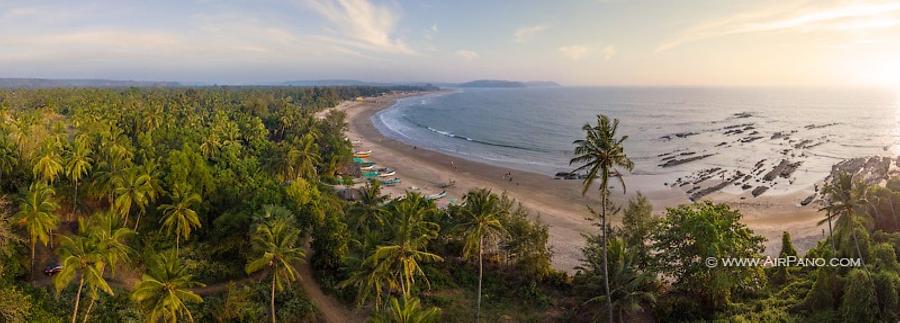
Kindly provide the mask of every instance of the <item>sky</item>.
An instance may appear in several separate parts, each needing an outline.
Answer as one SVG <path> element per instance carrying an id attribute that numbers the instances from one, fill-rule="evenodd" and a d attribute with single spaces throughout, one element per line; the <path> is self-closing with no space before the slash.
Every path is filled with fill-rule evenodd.
<path id="1" fill-rule="evenodd" d="M 426 0 L 273 0 L 89 1 L 0 0 L 0 77 L 91 78 L 170 81 L 217 84 L 257 84 L 292 80 L 345 79 L 390 82 L 458 82 L 476 79 L 553 80 L 565 85 L 712 86 L 879 86 L 900 88 L 900 1 L 796 0 L 668 0 L 448 1 Z"/>

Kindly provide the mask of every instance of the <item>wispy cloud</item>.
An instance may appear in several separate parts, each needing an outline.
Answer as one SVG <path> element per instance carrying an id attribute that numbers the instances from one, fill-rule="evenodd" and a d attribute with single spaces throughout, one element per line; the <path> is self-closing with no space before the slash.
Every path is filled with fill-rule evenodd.
<path id="1" fill-rule="evenodd" d="M 460 49 L 455 52 L 455 55 L 462 59 L 463 60 L 468 61 L 472 61 L 479 58 L 481 56 L 476 52 L 471 50 L 465 49 Z"/>
<path id="2" fill-rule="evenodd" d="M 600 53 L 605 60 L 609 60 L 613 58 L 617 53 L 617 49 L 615 46 L 611 45 L 606 45 L 600 52 Z"/>
<path id="3" fill-rule="evenodd" d="M 687 28 L 676 36 L 661 43 L 657 48 L 657 52 L 668 50 L 687 43 L 731 35 L 761 32 L 792 31 L 803 32 L 830 31 L 846 31 L 887 28 L 895 26 L 900 20 L 897 15 L 900 11 L 900 3 L 893 2 L 857 1 L 855 2 L 843 2 L 833 5 L 823 6 L 819 3 L 771 7 L 755 12 L 739 14 L 700 24 Z"/>
<path id="4" fill-rule="evenodd" d="M 331 23 L 337 35 L 333 36 L 322 36 L 330 38 L 333 43 L 369 51 L 405 54 L 416 54 L 416 51 L 394 35 L 394 28 L 397 21 L 396 14 L 386 6 L 378 6 L 366 0 L 306 0 L 310 7 L 316 12 Z"/>
<path id="5" fill-rule="evenodd" d="M 572 60 L 576 61 L 581 59 L 588 55 L 590 49 L 584 46 L 576 45 L 569 46 L 564 46 L 559 48 L 559 51 L 566 57 Z"/>
<path id="6" fill-rule="evenodd" d="M 514 36 L 515 42 L 520 43 L 524 43 L 531 39 L 533 35 L 548 29 L 550 27 L 545 24 L 536 24 L 538 25 L 525 26 L 515 29 Z"/>

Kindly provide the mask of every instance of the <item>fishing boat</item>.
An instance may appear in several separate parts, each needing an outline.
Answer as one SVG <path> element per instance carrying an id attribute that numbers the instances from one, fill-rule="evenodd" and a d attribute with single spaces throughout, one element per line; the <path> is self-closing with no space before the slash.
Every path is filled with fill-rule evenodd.
<path id="1" fill-rule="evenodd" d="M 400 183 L 402 179 L 398 178 L 391 178 L 393 179 L 383 180 L 380 181 L 382 185 L 387 186 L 394 186 Z"/>
<path id="2" fill-rule="evenodd" d="M 380 173 L 372 171 L 374 172 L 364 172 L 362 173 L 363 177 L 368 178 L 373 178 L 378 177 L 379 174 Z"/>
<path id="3" fill-rule="evenodd" d="M 382 177 L 387 177 L 395 175 L 397 173 L 394 171 L 390 171 L 385 173 L 381 173 L 377 176 Z"/>
<path id="4" fill-rule="evenodd" d="M 447 196 L 447 192 L 445 191 L 443 191 L 439 193 L 426 196 L 426 200 L 437 200 L 443 198 Z"/>
<path id="5" fill-rule="evenodd" d="M 358 151 L 354 153 L 356 154 L 363 154 L 368 155 L 372 153 L 372 150 L 368 150 L 364 151 Z"/>
<path id="6" fill-rule="evenodd" d="M 364 166 L 360 167 L 360 169 L 366 171 L 373 170 L 375 169 L 375 165 L 373 163 L 372 165 Z"/>

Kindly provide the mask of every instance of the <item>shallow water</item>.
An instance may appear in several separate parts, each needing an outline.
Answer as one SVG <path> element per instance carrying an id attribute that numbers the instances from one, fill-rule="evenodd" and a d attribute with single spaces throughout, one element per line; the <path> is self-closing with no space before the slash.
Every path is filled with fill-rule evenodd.
<path id="1" fill-rule="evenodd" d="M 630 136 L 625 143 L 627 153 L 637 166 L 626 179 L 629 188 L 646 192 L 668 189 L 664 184 L 695 177 L 703 170 L 718 167 L 725 171 L 715 176 L 729 177 L 739 171 L 746 173 L 759 172 L 747 184 L 772 186 L 767 195 L 812 190 L 814 184 L 827 176 L 833 164 L 844 158 L 876 155 L 896 156 L 900 137 L 897 96 L 890 92 L 871 89 L 729 88 L 582 87 L 559 87 L 553 88 L 468 89 L 447 93 L 401 99 L 393 106 L 372 116 L 375 126 L 387 136 L 415 145 L 495 165 L 548 174 L 573 169 L 568 164 L 573 148 L 572 142 L 582 136 L 581 126 L 588 122 L 594 123 L 596 114 L 606 114 L 621 121 L 618 133 Z M 758 180 L 783 159 L 803 163 L 789 176 L 762 183 Z M 680 159 L 704 155 L 713 156 L 671 167 L 662 167 L 668 157 Z M 723 190 L 732 193 L 747 192 L 738 185 L 730 185 Z M 777 131 L 787 134 L 787 138 L 772 138 Z"/>

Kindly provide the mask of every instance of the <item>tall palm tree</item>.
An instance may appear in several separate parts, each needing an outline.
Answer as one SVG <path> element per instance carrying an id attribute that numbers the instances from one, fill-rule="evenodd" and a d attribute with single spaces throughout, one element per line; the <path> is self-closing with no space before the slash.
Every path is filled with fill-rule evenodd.
<path id="1" fill-rule="evenodd" d="M 192 208 L 195 204 L 201 203 L 201 198 L 199 194 L 192 192 L 184 186 L 177 185 L 171 197 L 173 203 L 160 205 L 158 209 L 164 214 L 161 220 L 163 228 L 167 231 L 169 235 L 174 235 L 176 239 L 176 256 L 178 253 L 180 238 L 189 239 L 193 229 L 201 227 L 199 216 Z"/>
<path id="2" fill-rule="evenodd" d="M 137 167 L 131 167 L 116 175 L 112 179 L 114 199 L 113 206 L 124 219 L 126 226 L 128 222 L 128 217 L 135 205 L 140 213 L 144 212 L 145 207 L 149 204 L 150 198 L 148 194 L 152 188 L 149 182 L 149 177 L 145 174 Z"/>
<path id="3" fill-rule="evenodd" d="M 92 159 L 90 156 L 91 151 L 86 141 L 82 140 L 76 139 L 74 144 L 69 154 L 65 169 L 66 177 L 74 183 L 73 211 L 77 216 L 78 188 L 80 179 L 92 169 Z"/>
<path id="4" fill-rule="evenodd" d="M 849 232 L 854 242 L 857 254 L 862 260 L 863 256 L 860 247 L 855 228 L 859 224 L 865 224 L 861 222 L 867 221 L 866 214 L 862 209 L 867 205 L 866 197 L 868 188 L 865 184 L 852 178 L 852 175 L 846 172 L 840 172 L 833 178 L 832 182 L 826 185 L 823 190 L 827 198 L 826 204 L 821 210 L 826 211 L 826 219 L 821 220 L 819 224 L 826 222 L 829 224 L 829 232 L 833 251 L 835 251 L 833 230 L 845 234 Z M 832 222 L 835 217 L 837 218 L 832 229 Z"/>
<path id="5" fill-rule="evenodd" d="M 54 212 L 58 207 L 57 203 L 53 201 L 54 190 L 44 183 L 34 183 L 30 187 L 25 197 L 21 200 L 18 211 L 15 216 L 15 224 L 25 227 L 29 234 L 31 250 L 31 266 L 33 271 L 34 263 L 36 242 L 39 241 L 45 245 L 49 244 L 52 230 L 57 227 L 59 223 L 59 219 Z"/>
<path id="6" fill-rule="evenodd" d="M 1 133 L 0 134 L 0 193 L 4 185 L 3 180 L 5 174 L 9 174 L 14 170 L 17 163 L 17 159 L 16 150 L 12 143 L 7 140 L 2 138 L 6 135 Z"/>
<path id="7" fill-rule="evenodd" d="M 408 193 L 398 202 L 393 203 L 388 211 L 393 218 L 390 235 L 391 239 L 384 245 L 378 246 L 373 254 L 366 260 L 373 264 L 376 271 L 381 271 L 390 275 L 391 279 L 398 284 L 402 293 L 408 297 L 415 282 L 415 276 L 420 276 L 430 286 L 428 279 L 421 267 L 420 263 L 442 261 L 441 257 L 426 250 L 430 241 L 436 238 L 440 230 L 439 225 L 426 219 L 428 215 L 436 211 L 434 203 L 415 193 Z"/>
<path id="8" fill-rule="evenodd" d="M 484 242 L 492 243 L 506 232 L 500 218 L 508 211 L 502 207 L 498 197 L 486 188 L 468 192 L 464 198 L 464 203 L 462 209 L 463 219 L 458 228 L 464 236 L 464 257 L 469 258 L 477 253 L 479 265 L 479 273 L 476 318 L 476 322 L 480 322 L 480 312 L 482 288 Z"/>
<path id="9" fill-rule="evenodd" d="M 631 171 L 634 165 L 625 152 L 623 143 L 629 136 L 618 137 L 616 132 L 619 124 L 618 118 L 611 121 L 606 115 L 598 115 L 596 125 L 585 124 L 582 128 L 585 133 L 585 139 L 573 141 L 576 147 L 574 152 L 575 156 L 570 160 L 570 164 L 579 165 L 573 172 L 587 171 L 583 184 L 582 195 L 586 193 L 596 180 L 600 180 L 601 209 L 600 213 L 601 241 L 603 248 L 603 256 L 604 270 L 608 272 L 608 265 L 606 245 L 607 232 L 607 211 L 609 192 L 609 180 L 611 176 L 617 176 L 622 186 L 623 192 L 625 191 L 625 184 L 622 172 L 618 168 Z M 610 297 L 608 273 L 604 272 L 604 283 L 607 297 Z M 613 318 L 612 304 L 608 302 L 609 321 L 612 322 Z"/>
<path id="10" fill-rule="evenodd" d="M 203 287 L 202 283 L 194 281 L 187 268 L 174 253 L 169 252 L 157 256 L 151 263 L 147 273 L 142 276 L 141 282 L 137 284 L 131 294 L 131 299 L 140 304 L 148 313 L 150 322 L 175 322 L 185 317 L 191 322 L 195 321 L 185 303 L 203 303 L 202 298 L 189 289 L 196 287 Z"/>
<path id="11" fill-rule="evenodd" d="M 276 290 L 283 290 L 285 284 L 297 280 L 298 276 L 295 265 L 304 259 L 305 254 L 299 242 L 300 232 L 289 217 L 276 217 L 256 226 L 252 239 L 253 246 L 260 253 L 259 257 L 249 262 L 245 269 L 248 274 L 256 272 L 269 267 L 272 271 L 271 297 L 270 301 L 271 317 L 272 322 L 276 322 L 275 299 Z"/>
<path id="12" fill-rule="evenodd" d="M 40 179 L 48 184 L 52 183 L 64 169 L 60 157 L 55 148 L 50 145 L 46 145 L 42 154 L 36 161 L 32 169 L 33 174 L 36 179 Z"/>
<path id="13" fill-rule="evenodd" d="M 75 298 L 71 321 L 72 323 L 76 322 L 82 290 L 87 281 L 90 289 L 94 290 L 98 289 L 112 295 L 113 291 L 103 277 L 106 264 L 103 253 L 99 250 L 98 251 L 96 242 L 88 237 L 79 235 L 74 237 L 62 236 L 60 246 L 58 253 L 63 270 L 54 277 L 54 285 L 58 292 L 63 289 L 78 276 L 79 284 Z"/>
<path id="14" fill-rule="evenodd" d="M 373 224 L 379 226 L 383 224 L 384 220 L 383 216 L 385 212 L 383 205 L 389 198 L 381 193 L 381 184 L 377 181 L 371 181 L 360 190 L 360 198 L 353 206 L 350 213 L 353 215 L 352 219 L 351 228 L 354 232 L 365 233 L 372 229 Z"/>
<path id="15" fill-rule="evenodd" d="M 135 232 L 127 227 L 123 227 L 120 222 L 120 218 L 113 212 L 98 212 L 84 220 L 79 219 L 79 231 L 81 235 L 89 237 L 95 244 L 96 250 L 99 256 L 99 260 L 106 264 L 104 268 L 109 268 L 112 273 L 115 274 L 115 270 L 119 262 L 127 262 L 130 258 L 133 252 L 127 243 L 127 239 L 134 236 Z M 94 305 L 99 296 L 96 284 L 89 284 L 89 295 L 91 301 L 83 316 L 83 323 L 87 322 Z"/>

